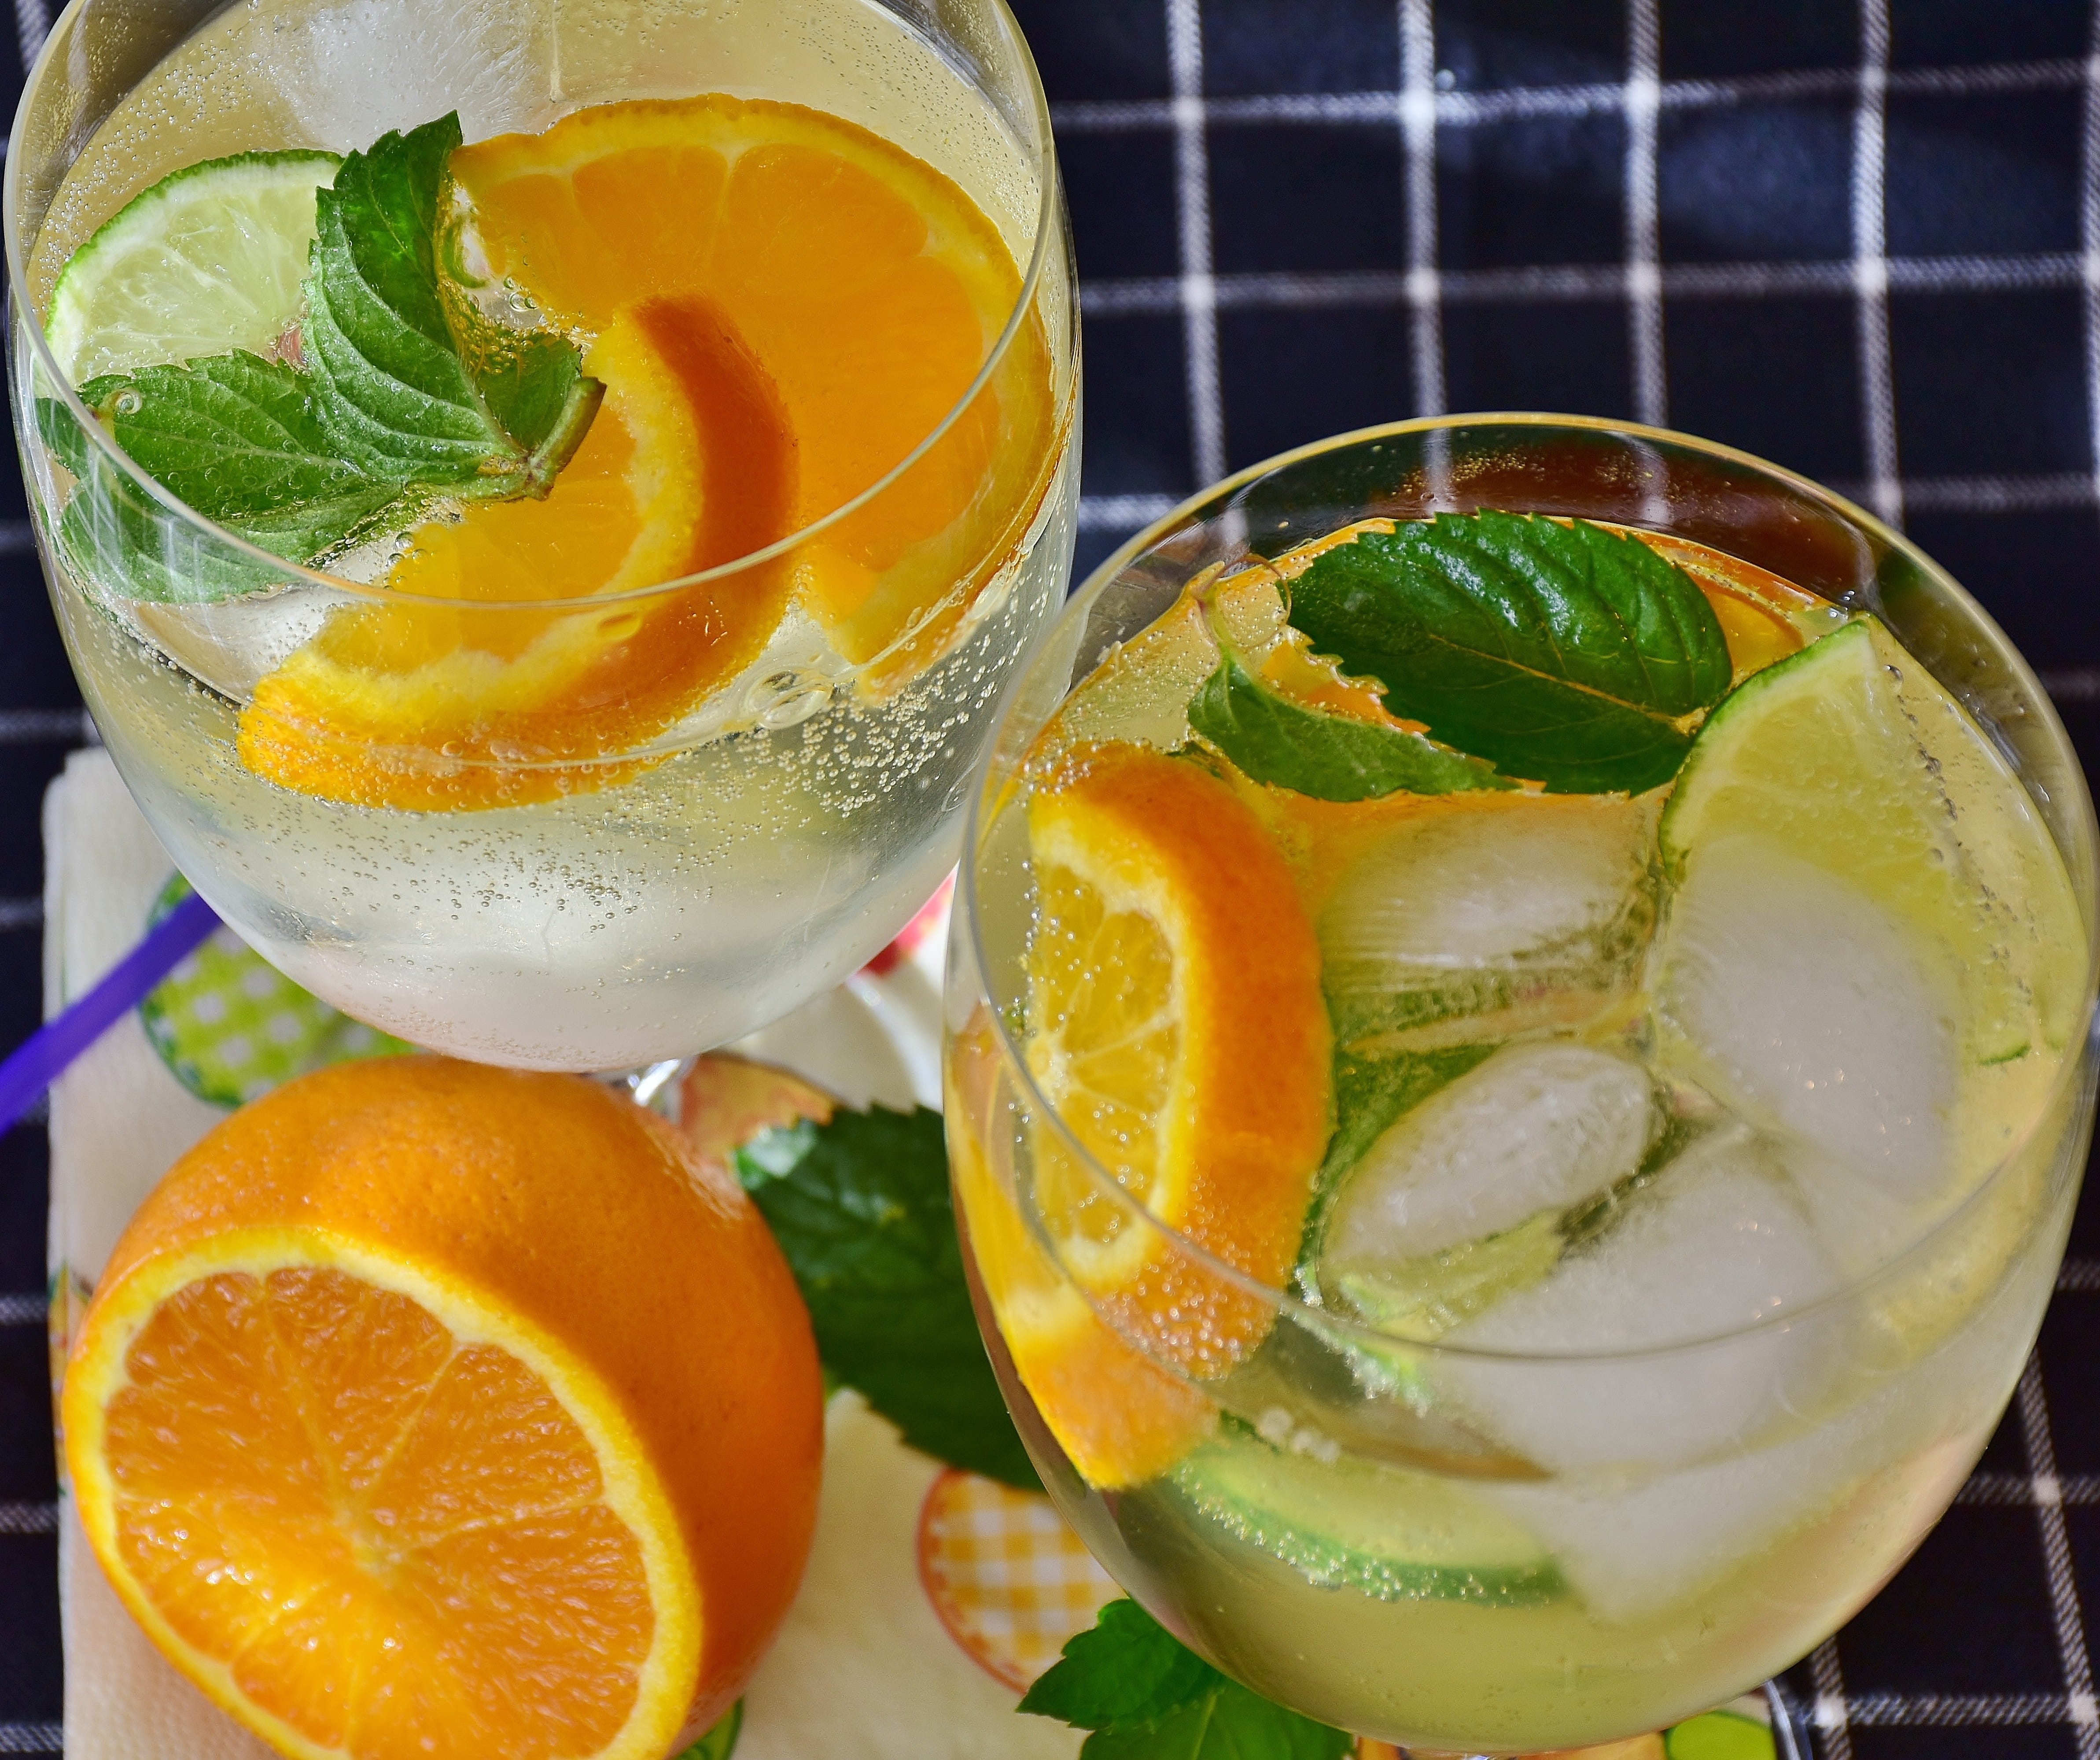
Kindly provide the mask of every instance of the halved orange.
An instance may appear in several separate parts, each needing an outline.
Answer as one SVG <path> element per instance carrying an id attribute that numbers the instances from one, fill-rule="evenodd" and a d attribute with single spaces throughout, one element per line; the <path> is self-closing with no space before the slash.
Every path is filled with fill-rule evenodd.
<path id="1" fill-rule="evenodd" d="M 708 1173 L 668 1127 L 597 1083 L 418 1057 L 339 1065 L 289 1084 L 232 1117 L 176 1166 L 135 1219 L 104 1274 L 72 1356 L 61 1402 L 67 1462 L 84 1530 L 117 1593 L 162 1652 L 218 1703 L 285 1753 L 314 1760 L 657 1760 L 689 1722 L 711 1721 L 740 1691 L 794 1595 L 813 1526 L 821 1446 L 820 1379 L 805 1312 L 768 1230 L 734 1182 Z"/>
<path id="2" fill-rule="evenodd" d="M 1026 806 L 1039 910 L 1027 957 L 1026 1061 L 1038 1087 L 1083 1153 L 1122 1189 L 1109 1193 L 1046 1120 L 1028 1133 L 1028 1197 L 1056 1249 L 1055 1274 L 1048 1281 L 996 1211 L 968 1211 L 973 1245 L 1009 1272 L 986 1269 L 986 1285 L 1018 1374 L 1074 1463 L 1096 1485 L 1133 1484 L 1164 1469 L 1192 1438 L 1202 1397 L 1167 1371 L 1201 1382 L 1228 1374 L 1266 1336 L 1273 1304 L 1200 1263 L 1152 1224 L 1159 1223 L 1260 1284 L 1281 1291 L 1291 1269 L 1331 1123 L 1330 1035 L 1317 941 L 1290 873 L 1251 808 L 1198 763 L 1133 744 L 1076 749 Z"/>
<path id="3" fill-rule="evenodd" d="M 801 452 L 794 525 L 827 515 L 879 480 L 925 439 L 966 392 L 1010 317 L 1022 285 L 1012 254 L 995 227 L 956 184 L 925 163 L 850 121 L 797 105 L 711 95 L 676 101 L 639 100 L 585 108 L 540 135 L 507 135 L 462 148 L 452 161 L 487 261 L 561 325 L 595 333 L 638 299 L 701 296 L 714 302 L 770 373 Z M 848 660 L 863 662 L 901 645 L 924 655 L 1020 540 L 1040 501 L 1058 452 L 1047 339 L 1031 314 L 986 386 L 927 455 L 871 503 L 801 549 L 794 568 L 801 602 Z"/>
<path id="4" fill-rule="evenodd" d="M 633 750 L 748 664 L 777 626 L 792 585 L 784 565 L 760 566 L 703 584 L 620 602 L 562 610 L 562 602 L 642 589 L 744 554 L 785 534 L 793 520 L 797 448 L 769 377 L 718 308 L 701 298 L 647 298 L 617 315 L 589 351 L 585 366 L 607 387 L 592 428 L 545 499 L 468 504 L 454 518 L 421 527 L 386 584 L 417 598 L 344 608 L 257 687 L 239 726 L 240 756 L 257 773 L 302 792 L 362 805 L 430 809 L 483 808 L 543 801 L 618 774 L 592 761 Z M 548 610 L 479 607 L 539 600 Z"/>

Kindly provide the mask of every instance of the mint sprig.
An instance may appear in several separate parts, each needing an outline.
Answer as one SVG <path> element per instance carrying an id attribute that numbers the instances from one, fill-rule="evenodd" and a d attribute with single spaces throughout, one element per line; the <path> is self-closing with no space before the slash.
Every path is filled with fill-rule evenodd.
<path id="1" fill-rule="evenodd" d="M 825 1125 L 809 1121 L 765 1131 L 736 1152 L 737 1171 L 779 1242 L 810 1310 L 820 1358 L 831 1375 L 861 1392 L 872 1407 L 898 1426 L 906 1442 L 951 1465 L 1027 1489 L 1040 1487 L 998 1389 L 973 1312 L 953 1212 L 941 1114 L 921 1107 L 903 1114 L 878 1107 L 864 1113 L 841 1107 Z"/>
<path id="2" fill-rule="evenodd" d="M 302 336 L 324 426 L 337 451 L 373 477 L 445 486 L 456 493 L 501 497 L 545 493 L 594 412 L 603 387 L 581 374 L 574 345 L 549 336 L 509 337 L 444 294 L 437 267 L 449 159 L 463 139 L 457 112 L 404 134 L 391 133 L 343 161 L 331 188 L 320 189 Z M 462 348 L 457 329 L 474 329 Z"/>
<path id="3" fill-rule="evenodd" d="M 1447 750 L 1423 735 L 1325 712 L 1291 700 L 1248 672 L 1236 654 L 1225 648 L 1220 664 L 1189 701 L 1189 726 L 1252 780 L 1325 801 L 1347 802 L 1379 798 L 1401 790 L 1423 795 L 1517 787 L 1480 760 Z"/>
<path id="4" fill-rule="evenodd" d="M 1692 577 L 1641 542 L 1588 523 L 1487 511 L 1401 523 L 1391 533 L 1366 533 L 1324 553 L 1290 585 L 1290 622 L 1349 675 L 1377 682 L 1391 713 L 1425 725 L 1434 740 L 1560 792 L 1644 792 L 1674 777 L 1691 743 L 1685 720 L 1714 706 L 1729 687 L 1732 668 L 1718 621 Z"/>
<path id="5" fill-rule="evenodd" d="M 315 197 L 318 231 L 310 256 L 301 367 L 240 351 L 101 377 L 79 387 L 83 399 L 136 465 L 205 518 L 289 563 L 319 563 L 385 527 L 410 524 L 435 495 L 474 499 L 545 496 L 589 428 L 604 393 L 571 342 L 551 332 L 515 332 L 485 319 L 467 301 L 449 298 L 439 272 L 441 232 L 451 223 L 447 164 L 461 135 L 456 114 L 350 155 Z M 148 602 L 203 602 L 275 586 L 284 576 L 190 530 L 89 443 L 62 403 L 40 399 L 37 426 L 48 448 L 79 482 L 59 520 L 59 540 L 78 570 L 105 589 Z"/>
<path id="6" fill-rule="evenodd" d="M 1078 1634 L 1064 1647 L 1061 1659 L 1034 1683 L 1017 1709 L 1091 1731 L 1081 1749 L 1082 1760 L 1338 1760 L 1353 1748 L 1355 1737 L 1264 1700 L 1193 1654 L 1135 1602 L 1124 1598 L 1104 1605 L 1092 1629 Z"/>

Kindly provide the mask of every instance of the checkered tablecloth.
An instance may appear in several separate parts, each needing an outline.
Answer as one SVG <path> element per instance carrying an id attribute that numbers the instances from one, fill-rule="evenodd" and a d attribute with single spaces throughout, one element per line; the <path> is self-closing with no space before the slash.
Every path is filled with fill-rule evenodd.
<path id="1" fill-rule="evenodd" d="M 1084 287 L 1087 414 L 1081 571 L 1200 483 L 1286 447 L 1376 420 L 1452 408 L 1538 408 L 1640 417 L 1742 446 L 1834 484 L 1904 527 L 1977 593 L 2036 663 L 2092 767 L 2100 752 L 2100 20 L 2080 0 L 1020 0 L 1052 101 Z M 2100 1760 L 2088 1612 L 2100 1593 L 2100 1197 L 2087 1202 L 2057 1301 L 2010 1414 L 1961 1502 L 1888 1590 L 1791 1678 L 1815 1716 L 1818 1760 Z M 56 1752 L 60 1682 L 42 1312 L 44 1139 L 33 1124 L 0 1138 L 0 1754 Z M 0 482 L 0 587 L 11 613 L 0 675 L 0 1044 L 25 1037 L 38 1017 L 38 796 L 84 725 L 31 554 L 19 484 Z M 45 0 L 14 0 L 23 55 L 42 40 Z"/>

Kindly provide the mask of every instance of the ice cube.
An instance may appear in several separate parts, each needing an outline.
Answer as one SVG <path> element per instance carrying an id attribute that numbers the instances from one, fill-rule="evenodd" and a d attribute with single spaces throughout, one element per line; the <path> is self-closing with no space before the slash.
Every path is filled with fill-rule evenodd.
<path id="1" fill-rule="evenodd" d="M 1440 1015 L 1507 1008 L 1526 995 L 1552 989 L 1610 992 L 1626 985 L 1652 928 L 1654 810 L 1647 804 L 1612 796 L 1453 796 L 1398 820 L 1346 871 L 1323 914 L 1321 929 L 1326 980 L 1344 1033 Z M 1425 992 L 1440 999 L 1391 1008 L 1381 999 Z"/>
<path id="2" fill-rule="evenodd" d="M 1943 1184 L 1951 1169 L 1949 1114 L 1959 1076 L 1956 1030 L 1948 999 L 1925 964 L 1924 949 L 1866 894 L 1844 880 L 1762 840 L 1733 838 L 1696 849 L 1667 909 L 1657 989 L 1665 1059 L 1686 1064 L 1707 1088 L 1733 1109 L 1836 1161 L 1852 1166 L 1895 1198 L 1922 1202 Z"/>
<path id="3" fill-rule="evenodd" d="M 1809 1427 L 1748 1453 L 1643 1477 L 1609 1474 L 1480 1486 L 1480 1494 L 1525 1524 L 1546 1546 L 1595 1616 L 1628 1623 L 1690 1600 L 1743 1564 L 1860 1496 L 1857 1520 L 1842 1537 L 1847 1548 L 1872 1551 L 1892 1569 L 1964 1480 L 2004 1405 L 2009 1379 L 2032 1334 L 2037 1301 L 2012 1291 L 1900 1374 L 1864 1381 L 1859 1396 Z"/>
<path id="4" fill-rule="evenodd" d="M 1647 1072 L 1627 1058 L 1582 1045 L 1533 1043 L 1506 1047 L 1401 1118 L 1378 1138 L 1347 1178 L 1333 1206 L 1322 1242 L 1322 1281 L 1395 1264 L 1513 1228 L 1541 1211 L 1564 1209 L 1634 1173 L 1653 1134 L 1657 1112 Z"/>
<path id="5" fill-rule="evenodd" d="M 349 3 L 315 11 L 300 23 L 268 38 L 271 77 L 314 143 L 339 153 L 364 149 L 390 130 L 408 130 L 457 109 L 467 141 L 540 125 L 551 117 L 549 72 L 534 41 L 545 33 L 524 7 L 496 0 L 349 0 Z"/>
<path id="6" fill-rule="evenodd" d="M 1506 1446 L 1552 1471 L 1681 1466 L 1754 1440 L 1791 1413 L 1807 1410 L 1826 1387 L 1837 1361 L 1835 1321 L 1752 1326 L 1835 1288 L 1840 1274 L 1817 1241 L 1798 1195 L 1750 1131 L 1735 1126 L 1704 1137 L 1625 1202 L 1623 1213 L 1595 1239 L 1568 1252 L 1546 1280 L 1504 1299 L 1445 1337 L 1446 1346 L 1507 1356 L 1445 1356 L 1433 1371 L 1444 1392 Z M 1661 1355 L 1663 1347 L 1714 1342 Z"/>

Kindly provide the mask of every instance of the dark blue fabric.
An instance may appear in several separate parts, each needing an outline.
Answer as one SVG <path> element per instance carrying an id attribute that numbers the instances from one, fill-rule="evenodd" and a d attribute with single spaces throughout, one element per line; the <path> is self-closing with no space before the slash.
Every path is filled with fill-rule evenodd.
<path id="1" fill-rule="evenodd" d="M 2089 764 L 2100 756 L 2100 505 L 2095 503 L 2095 338 L 2081 254 L 2098 247 L 2089 11 L 2064 0 L 1019 0 L 1056 116 L 1086 299 L 1085 570 L 1202 478 L 1326 434 L 1431 408 L 1527 408 L 1654 417 L 1771 457 L 1884 506 L 1981 598 L 2043 669 Z M 2085 1616 L 2100 1589 L 2100 1207 L 2088 1202 L 2031 1383 L 1968 1493 L 1896 1581 L 1793 1686 L 1826 1699 L 1822 1760 L 2100 1760 L 2090 1693 Z M 20 1318 L 0 1326 L 0 1753 L 48 1746 L 60 1713 L 50 1461 L 42 1329 Z M 66 743 L 6 712 L 77 704 L 22 531 L 20 486 L 0 473 L 0 584 L 12 611 L 0 655 L 0 910 L 38 891 L 38 800 Z M 42 1133 L 24 1127 L 0 1140 L 0 1295 L 35 1295 L 42 1277 Z M 29 925 L 0 931 L 0 1049 L 26 1035 L 37 1017 L 37 933 Z M 1433 161 L 1409 154 L 1401 123 L 1405 24 L 1432 25 L 1420 82 L 1436 109 Z M 1641 157 L 1626 82 L 1650 67 L 1656 78 L 1652 174 Z M 1879 228 L 1888 293 L 1862 299 L 1858 258 Z M 1409 302 L 1409 271 L 1434 267 L 1439 297 Z M 1652 260 L 1659 302 L 1630 298 Z M 2058 1505 L 2036 1493 L 2051 1449 Z"/>

